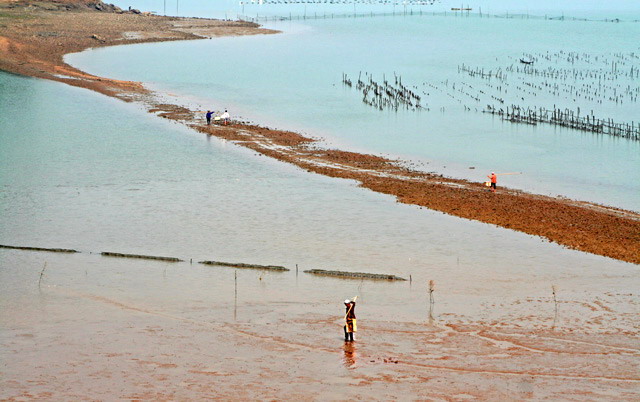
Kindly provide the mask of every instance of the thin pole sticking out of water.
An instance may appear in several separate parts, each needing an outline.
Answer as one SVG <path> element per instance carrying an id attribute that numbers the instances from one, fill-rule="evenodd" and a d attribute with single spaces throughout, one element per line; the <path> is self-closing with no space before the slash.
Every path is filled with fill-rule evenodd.
<path id="1" fill-rule="evenodd" d="M 238 270 L 234 271 L 234 322 L 237 318 L 237 271 Z"/>
<path id="2" fill-rule="evenodd" d="M 556 295 L 557 289 L 555 285 L 552 285 L 552 291 L 554 303 L 555 311 L 553 326 L 553 328 L 555 328 L 558 316 L 558 308 L 557 299 Z"/>
<path id="3" fill-rule="evenodd" d="M 428 292 L 429 290 L 430 305 L 432 305 L 434 304 L 434 300 L 433 293 L 435 290 L 435 281 L 431 280 L 429 282 L 429 287 Z"/>
<path id="4" fill-rule="evenodd" d="M 433 322 L 433 310 L 434 300 L 433 293 L 435 290 L 435 282 L 434 280 L 430 280 L 428 286 L 429 284 L 428 292 L 429 290 L 429 297 L 430 301 L 429 306 L 429 322 Z"/>
<path id="5" fill-rule="evenodd" d="M 40 290 L 41 284 L 41 283 L 47 264 L 46 260 L 45 262 L 42 269 L 39 277 L 39 281 L 38 284 Z"/>

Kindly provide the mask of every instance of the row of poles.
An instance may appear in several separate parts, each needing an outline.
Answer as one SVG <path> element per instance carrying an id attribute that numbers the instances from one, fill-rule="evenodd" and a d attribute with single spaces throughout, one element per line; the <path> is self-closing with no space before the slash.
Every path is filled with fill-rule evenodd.
<path id="1" fill-rule="evenodd" d="M 241 21 L 260 23 L 258 22 L 278 21 L 330 19 L 351 18 L 384 17 L 389 17 L 413 15 L 421 15 L 426 14 L 422 10 L 416 11 L 412 9 L 408 10 L 405 9 L 399 12 L 394 11 L 390 12 L 367 12 L 357 13 L 354 8 L 354 12 L 332 13 L 323 12 L 321 13 L 315 12 L 312 14 L 305 13 L 301 15 L 295 15 L 289 12 L 289 15 L 267 15 L 261 16 L 257 13 L 255 17 L 242 14 L 237 14 L 237 19 Z"/>
<path id="2" fill-rule="evenodd" d="M 463 73 L 473 78 L 480 78 L 501 83 L 495 86 L 487 84 L 488 87 L 495 88 L 499 93 L 507 92 L 509 72 L 514 74 L 521 83 L 514 88 L 523 91 L 533 96 L 538 96 L 542 90 L 553 96 L 565 96 L 569 99 L 576 100 L 580 98 L 597 103 L 612 102 L 618 104 L 628 102 L 637 103 L 640 96 L 640 86 L 632 86 L 632 82 L 640 77 L 640 69 L 634 66 L 630 67 L 629 74 L 614 76 L 592 70 L 588 71 L 576 71 L 570 76 L 550 67 L 542 70 L 527 66 L 520 68 L 511 66 L 507 67 L 506 72 L 501 69 L 495 71 L 491 70 L 486 71 L 479 67 L 471 67 L 464 64 L 458 67 L 458 72 Z M 621 76 L 629 82 L 623 83 L 617 83 Z M 529 81 L 523 76 L 533 76 Z"/>
<path id="3" fill-rule="evenodd" d="M 567 109 L 562 110 L 554 106 L 554 109 L 536 108 L 523 108 L 516 105 L 512 105 L 511 110 L 509 107 L 496 109 L 489 104 L 482 112 L 500 116 L 504 120 L 514 123 L 521 123 L 535 125 L 539 123 L 544 123 L 600 134 L 605 134 L 637 141 L 640 141 L 640 125 L 632 121 L 631 123 L 617 123 L 610 119 L 599 119 L 594 116 L 593 112 L 584 116 L 580 116 L 580 108 L 576 111 Z"/>
<path id="4" fill-rule="evenodd" d="M 415 90 L 402 84 L 402 77 L 394 73 L 392 82 L 388 81 L 384 74 L 381 82 L 375 81 L 372 74 L 364 72 L 364 81 L 362 78 L 362 72 L 360 72 L 355 85 L 356 89 L 363 94 L 362 102 L 381 111 L 386 110 L 398 111 L 400 109 L 404 109 L 414 111 L 422 110 L 427 108 L 421 105 L 422 98 Z M 353 87 L 353 82 L 346 73 L 342 73 L 342 84 L 349 88 Z"/>
<path id="5" fill-rule="evenodd" d="M 293 4 L 331 4 L 335 5 L 344 4 L 381 5 L 432 5 L 436 3 L 436 0 L 403 0 L 399 1 L 381 0 L 259 0 L 257 1 L 245 1 L 240 4 L 262 4 L 267 5 L 280 4 L 284 5 Z"/>
<path id="6" fill-rule="evenodd" d="M 469 13 L 473 10 L 468 7 L 453 8 L 449 11 L 425 11 L 421 8 L 415 12 L 411 7 L 432 6 L 439 0 L 410 0 L 402 1 L 380 0 L 361 0 L 357 1 L 341 0 L 259 0 L 257 1 L 241 1 L 242 15 L 236 16 L 239 20 L 251 22 L 320 19 L 393 16 L 407 15 L 451 16 L 475 16 L 489 18 L 550 20 L 563 21 L 567 20 L 601 22 L 624 22 L 619 19 L 592 19 L 560 16 L 556 17 L 522 14 L 483 14 L 480 7 L 477 13 Z M 294 15 L 290 13 L 286 15 L 260 15 L 256 13 L 255 17 L 244 14 L 246 5 L 286 5 L 289 4 L 300 4 L 305 5 L 304 15 Z M 351 4 L 355 7 L 353 13 L 329 13 L 325 11 L 321 13 L 307 14 L 306 5 L 339 5 L 341 4 Z M 393 12 L 372 12 L 356 13 L 356 7 L 358 5 L 385 5 L 394 7 Z M 395 11 L 395 6 L 403 6 L 404 10 L 400 12 Z M 637 18 L 626 22 L 640 22 Z"/>
<path id="7" fill-rule="evenodd" d="M 638 141 L 640 137 L 640 124 L 616 121 L 611 118 L 596 118 L 593 111 L 586 115 L 581 115 L 579 106 L 576 110 L 557 107 L 550 108 L 536 105 L 521 105 L 519 101 L 525 101 L 525 96 L 537 97 L 545 92 L 553 98 L 564 98 L 575 104 L 580 99 L 599 104 L 608 103 L 620 106 L 626 102 L 637 102 L 640 88 L 635 82 L 640 69 L 634 63 L 640 56 L 634 53 L 617 53 L 607 56 L 594 56 L 572 52 L 558 52 L 554 54 L 526 54 L 517 62 L 524 64 L 523 68 L 511 66 L 489 70 L 464 64 L 458 67 L 458 73 L 481 80 L 480 84 L 486 87 L 475 87 L 473 82 L 451 82 L 447 79 L 437 84 L 424 82 L 422 89 L 403 84 L 402 78 L 394 73 L 393 81 L 387 81 L 384 75 L 381 82 L 374 80 L 372 74 L 361 72 L 356 80 L 352 80 L 345 72 L 342 76 L 342 84 L 347 87 L 353 87 L 362 93 L 362 102 L 379 110 L 429 110 L 423 103 L 423 97 L 429 96 L 429 89 L 438 90 L 464 106 L 464 110 L 474 110 L 501 116 L 505 120 L 516 123 L 534 124 L 543 123 Z M 563 66 L 545 68 L 546 75 L 532 73 L 534 66 L 542 60 L 572 65 L 570 75 Z M 606 72 L 603 66 L 608 66 L 612 60 L 627 67 L 627 74 L 616 68 Z M 598 66 L 599 69 L 581 69 L 579 60 L 588 61 L 590 66 Z M 484 98 L 490 101 L 483 109 L 479 106 Z M 512 105 L 504 107 L 505 102 Z"/>

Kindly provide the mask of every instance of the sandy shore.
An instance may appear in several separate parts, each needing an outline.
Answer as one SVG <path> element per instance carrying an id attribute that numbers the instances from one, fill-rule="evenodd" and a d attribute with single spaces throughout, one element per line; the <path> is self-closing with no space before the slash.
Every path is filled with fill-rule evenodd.
<path id="1" fill-rule="evenodd" d="M 259 28 L 256 24 L 239 22 L 199 19 L 176 18 L 130 13 L 101 12 L 83 5 L 84 0 L 74 0 L 61 3 L 75 5 L 72 9 L 59 8 L 47 2 L 0 0 L 0 69 L 17 74 L 53 80 L 88 89 L 126 100 L 148 93 L 140 83 L 116 80 L 90 75 L 64 63 L 63 58 L 65 54 L 77 52 L 90 48 L 137 43 L 209 38 L 217 36 L 266 34 L 274 31 Z"/>
<path id="2" fill-rule="evenodd" d="M 252 23 L 196 19 L 162 17 L 127 13 L 99 12 L 85 7 L 59 10 L 51 10 L 24 4 L 44 2 L 0 1 L 0 69 L 17 74 L 53 80 L 89 89 L 127 101 L 141 102 L 151 112 L 188 125 L 201 132 L 230 140 L 263 154 L 319 174 L 356 180 L 364 187 L 379 192 L 396 196 L 399 202 L 418 205 L 468 219 L 476 220 L 539 236 L 567 247 L 638 264 L 640 260 L 640 213 L 595 204 L 539 195 L 502 188 L 495 194 L 488 192 L 482 184 L 424 173 L 408 168 L 402 162 L 371 155 L 321 148 L 317 142 L 296 133 L 274 130 L 254 125 L 206 126 L 200 113 L 162 100 L 162 96 L 145 89 L 141 83 L 115 80 L 90 75 L 64 63 L 63 55 L 89 48 L 134 43 L 192 39 L 228 35 L 270 34 L 276 32 L 263 29 Z"/>

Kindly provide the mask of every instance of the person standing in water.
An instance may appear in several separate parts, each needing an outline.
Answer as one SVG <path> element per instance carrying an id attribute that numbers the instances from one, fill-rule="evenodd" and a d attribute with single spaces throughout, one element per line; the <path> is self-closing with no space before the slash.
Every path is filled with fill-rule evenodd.
<path id="1" fill-rule="evenodd" d="M 356 322 L 355 307 L 357 296 L 352 300 L 347 299 L 344 302 L 346 310 L 345 317 L 345 324 L 344 329 L 345 341 L 354 341 L 354 334 L 357 330 Z"/>
<path id="2" fill-rule="evenodd" d="M 497 175 L 493 172 L 491 172 L 491 174 L 487 176 L 490 180 L 490 187 L 492 192 L 495 192 L 497 187 Z"/>

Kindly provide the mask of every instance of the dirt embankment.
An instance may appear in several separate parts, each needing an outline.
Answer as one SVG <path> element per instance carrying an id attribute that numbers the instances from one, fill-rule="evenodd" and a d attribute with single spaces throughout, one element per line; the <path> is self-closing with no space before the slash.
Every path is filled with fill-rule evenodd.
<path id="1" fill-rule="evenodd" d="M 128 100 L 132 99 L 130 92 L 147 93 L 140 83 L 115 80 L 88 74 L 64 63 L 63 58 L 65 54 L 77 52 L 90 48 L 137 43 L 195 39 L 218 36 L 274 33 L 274 31 L 259 28 L 256 24 L 244 22 L 156 16 L 149 13 L 142 13 L 137 10 L 125 11 L 99 1 L 84 0 L 33 1 L 19 0 L 0 0 L 0 69 L 17 74 L 54 80 Z"/>
<path id="2" fill-rule="evenodd" d="M 313 140 L 294 133 L 270 129 L 253 125 L 205 126 L 201 115 L 183 107 L 163 102 L 139 83 L 108 79 L 87 74 L 64 63 L 63 54 L 81 51 L 87 48 L 122 44 L 192 39 L 217 36 L 274 33 L 250 23 L 212 20 L 163 17 L 106 9 L 99 13 L 92 1 L 33 2 L 0 0 L 0 69 L 18 74 L 54 80 L 89 89 L 127 101 L 138 101 L 147 105 L 149 111 L 186 124 L 201 132 L 230 140 L 268 156 L 290 163 L 319 174 L 356 180 L 364 187 L 379 192 L 396 196 L 399 202 L 418 205 L 449 214 L 488 223 L 542 237 L 570 248 L 640 264 L 640 214 L 592 204 L 503 189 L 494 194 L 478 183 L 446 178 L 405 168 L 401 163 L 376 156 L 320 148 Z"/>

